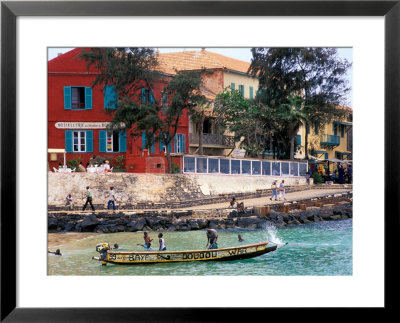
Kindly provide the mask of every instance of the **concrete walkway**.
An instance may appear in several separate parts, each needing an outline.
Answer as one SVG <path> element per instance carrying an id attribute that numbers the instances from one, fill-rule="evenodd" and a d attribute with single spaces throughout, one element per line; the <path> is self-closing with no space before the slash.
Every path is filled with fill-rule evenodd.
<path id="1" fill-rule="evenodd" d="M 238 202 L 244 202 L 245 208 L 249 207 L 270 205 L 275 204 L 281 204 L 285 202 L 289 202 L 298 201 L 327 196 L 328 195 L 341 194 L 351 192 L 353 188 L 329 188 L 327 189 L 313 189 L 286 193 L 286 201 L 271 201 L 269 196 L 264 196 L 259 198 L 243 199 L 237 199 Z M 197 210 L 224 209 L 228 209 L 230 200 L 225 201 L 227 202 L 187 207 L 177 208 L 171 209 L 174 211 Z M 117 205 L 117 213 L 121 211 L 128 214 L 131 213 L 139 213 L 155 211 L 162 211 L 166 209 L 128 209 L 118 210 L 118 203 Z M 92 213 L 92 212 L 89 206 L 85 211 L 69 211 L 67 212 L 73 214 Z M 49 213 L 65 213 L 67 210 L 58 210 L 56 211 L 49 211 Z M 96 210 L 95 213 L 100 213 L 107 212 L 112 213 L 112 211 L 104 210 Z"/>
<path id="2" fill-rule="evenodd" d="M 244 206 L 247 207 L 262 206 L 274 204 L 280 204 L 286 202 L 290 202 L 304 200 L 313 198 L 322 197 L 329 195 L 340 194 L 347 193 L 352 191 L 352 189 L 348 188 L 336 189 L 315 189 L 286 193 L 286 201 L 278 201 L 270 200 L 270 196 L 266 197 L 247 199 L 238 199 L 238 202 L 244 202 Z M 205 209 L 203 210 L 212 209 L 220 209 L 229 207 L 229 200 L 225 203 L 219 203 L 206 205 L 202 205 L 185 208 L 178 208 L 181 210 L 198 210 Z"/>

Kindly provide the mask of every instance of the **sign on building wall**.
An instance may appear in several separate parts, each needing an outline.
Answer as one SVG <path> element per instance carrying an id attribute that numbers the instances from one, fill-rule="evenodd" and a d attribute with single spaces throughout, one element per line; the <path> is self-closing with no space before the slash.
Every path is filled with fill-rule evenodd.
<path id="1" fill-rule="evenodd" d="M 58 122 L 54 124 L 57 129 L 105 129 L 109 126 L 110 122 Z M 120 125 L 123 127 L 123 124 Z"/>

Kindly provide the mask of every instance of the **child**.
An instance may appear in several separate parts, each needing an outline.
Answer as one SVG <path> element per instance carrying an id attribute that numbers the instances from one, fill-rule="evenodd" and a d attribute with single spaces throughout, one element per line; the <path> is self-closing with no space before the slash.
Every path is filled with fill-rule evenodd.
<path id="1" fill-rule="evenodd" d="M 161 234 L 160 232 L 158 236 L 159 240 L 159 251 L 164 251 L 168 250 L 166 248 L 164 239 L 162 238 L 163 236 L 162 232 Z"/>
<path id="2" fill-rule="evenodd" d="M 142 246 L 146 249 L 150 249 L 149 250 L 153 249 L 151 247 L 151 241 L 154 239 L 150 239 L 150 237 L 146 231 L 144 233 L 144 238 L 145 244 Z"/>
<path id="3" fill-rule="evenodd" d="M 73 204 L 73 199 L 71 194 L 68 194 L 66 198 L 66 205 L 64 206 L 69 206 L 69 209 L 72 210 L 73 210 L 74 205 Z"/>
<path id="4" fill-rule="evenodd" d="M 112 206 L 114 211 L 116 210 L 115 201 L 116 201 L 114 193 L 114 187 L 110 187 L 109 198 L 107 208 L 109 211 L 111 204 Z"/>

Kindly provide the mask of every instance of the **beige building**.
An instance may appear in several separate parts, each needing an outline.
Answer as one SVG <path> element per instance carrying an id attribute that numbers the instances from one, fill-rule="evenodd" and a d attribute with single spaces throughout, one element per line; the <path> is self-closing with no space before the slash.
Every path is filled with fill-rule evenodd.
<path id="1" fill-rule="evenodd" d="M 211 102 L 213 102 L 217 94 L 222 93 L 225 89 L 229 87 L 242 93 L 245 98 L 254 99 L 258 88 L 258 78 L 248 73 L 250 63 L 235 59 L 203 49 L 196 51 L 185 51 L 173 53 L 165 53 L 159 54 L 159 60 L 162 70 L 167 73 L 174 74 L 176 70 L 200 70 L 204 68 L 210 71 L 203 78 L 203 85 L 202 92 Z M 235 142 L 233 134 L 228 132 L 220 133 L 217 128 L 214 121 L 216 117 L 212 113 L 212 103 L 210 104 L 210 108 L 205 111 L 205 117 L 203 123 L 203 131 L 202 138 L 204 155 L 225 156 L 239 156 L 245 153 L 238 148 L 239 142 Z M 189 126 L 189 154 L 197 153 L 199 145 L 198 125 L 190 119 Z"/>
<path id="2" fill-rule="evenodd" d="M 308 133 L 308 147 L 309 155 L 318 159 L 327 160 L 327 159 L 334 160 L 352 160 L 352 109 L 345 107 L 341 107 L 347 111 L 346 116 L 341 120 L 337 120 L 330 122 L 321 122 L 315 123 L 308 129 L 301 127 L 298 132 L 296 140 L 298 145 L 295 156 L 296 159 L 305 159 L 305 138 L 306 130 Z"/>

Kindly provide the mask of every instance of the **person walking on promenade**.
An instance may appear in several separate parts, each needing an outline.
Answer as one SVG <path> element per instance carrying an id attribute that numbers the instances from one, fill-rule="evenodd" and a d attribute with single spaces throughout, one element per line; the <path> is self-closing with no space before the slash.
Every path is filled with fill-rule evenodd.
<path id="1" fill-rule="evenodd" d="M 208 241 L 206 247 L 207 248 L 208 246 L 208 249 L 217 249 L 218 247 L 217 243 L 218 235 L 217 231 L 214 229 L 207 228 L 207 237 Z"/>
<path id="2" fill-rule="evenodd" d="M 113 211 L 117 210 L 115 205 L 116 199 L 114 193 L 114 187 L 110 187 L 109 198 L 107 208 L 109 210 L 112 204 L 113 210 Z"/>
<path id="3" fill-rule="evenodd" d="M 277 184 L 276 186 L 277 180 L 274 180 L 271 186 L 272 192 L 272 197 L 271 195 L 270 200 L 272 200 L 275 195 L 275 200 L 276 202 L 278 198 L 277 193 Z"/>
<path id="4" fill-rule="evenodd" d="M 285 194 L 285 190 L 284 181 L 283 179 L 279 186 L 279 199 L 278 197 L 279 201 L 281 198 L 282 196 L 285 201 L 286 199 Z"/>
<path id="5" fill-rule="evenodd" d="M 165 242 L 163 236 L 163 234 L 161 233 L 158 234 L 159 242 L 159 251 L 164 251 L 168 250 L 166 248 Z"/>
<path id="6" fill-rule="evenodd" d="M 71 194 L 68 194 L 66 198 L 66 202 L 65 206 L 68 206 L 70 210 L 73 210 L 74 206 L 73 199 Z"/>
<path id="7" fill-rule="evenodd" d="M 90 190 L 90 188 L 88 185 L 86 188 L 87 192 L 86 190 L 86 201 L 85 205 L 84 205 L 82 210 L 84 211 L 85 210 L 88 203 L 89 203 L 91 207 L 93 212 L 95 211 L 95 209 L 92 203 L 92 194 Z"/>

